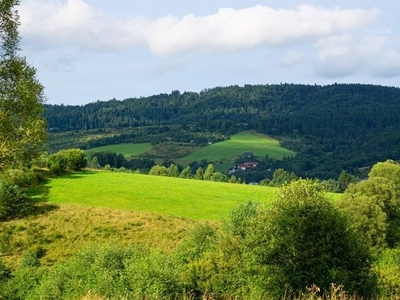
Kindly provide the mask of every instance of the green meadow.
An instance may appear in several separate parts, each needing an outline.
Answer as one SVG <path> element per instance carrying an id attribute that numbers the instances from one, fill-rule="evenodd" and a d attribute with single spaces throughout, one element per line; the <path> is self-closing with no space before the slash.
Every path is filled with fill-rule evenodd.
<path id="1" fill-rule="evenodd" d="M 294 152 L 280 146 L 279 141 L 262 134 L 257 134 L 253 132 L 242 132 L 230 137 L 230 139 L 210 145 L 176 161 L 184 165 L 194 161 L 200 161 L 205 158 L 209 161 L 230 161 L 247 151 L 251 151 L 255 156 L 264 157 L 268 154 L 270 158 L 281 159 L 285 156 L 292 156 L 296 154 Z"/>
<path id="2" fill-rule="evenodd" d="M 119 173 L 102 171 L 73 173 L 52 179 L 45 185 L 49 204 L 69 204 L 96 207 L 112 208 L 131 211 L 156 213 L 156 214 L 173 216 L 199 220 L 218 220 L 229 215 L 229 212 L 240 204 L 252 201 L 268 204 L 274 197 L 276 188 L 261 186 L 254 186 L 205 181 L 127 173 Z"/>
<path id="3" fill-rule="evenodd" d="M 133 156 L 137 156 L 151 149 L 151 143 L 124 143 L 120 144 L 116 144 L 97 147 L 86 150 L 86 152 L 96 152 L 103 151 L 107 152 L 108 151 L 113 152 L 120 153 L 127 157 Z"/>
<path id="4" fill-rule="evenodd" d="M 175 178 L 128 173 L 122 173 L 102 171 L 88 171 L 72 173 L 49 179 L 47 183 L 39 188 L 30 191 L 30 195 L 48 200 L 38 207 L 38 212 L 30 217 L 3 222 L 4 226 L 0 228 L 0 238 L 7 238 L 11 254 L 4 257 L 4 261 L 8 266 L 16 267 L 27 249 L 43 249 L 46 254 L 41 260 L 44 265 L 51 265 L 58 261 L 64 260 L 89 244 L 100 244 L 141 245 L 162 251 L 169 251 L 181 242 L 187 231 L 197 222 L 211 222 L 217 225 L 223 219 L 228 217 L 230 212 L 239 205 L 251 200 L 268 205 L 274 199 L 277 188 Z M 330 194 L 332 200 L 340 198 L 341 194 Z"/>

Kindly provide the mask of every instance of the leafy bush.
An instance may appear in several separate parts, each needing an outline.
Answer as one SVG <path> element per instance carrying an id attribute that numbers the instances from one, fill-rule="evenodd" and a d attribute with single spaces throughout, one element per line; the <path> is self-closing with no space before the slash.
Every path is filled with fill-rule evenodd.
<path id="1" fill-rule="evenodd" d="M 59 153 L 57 153 L 50 155 L 48 158 L 48 165 L 50 169 L 50 171 L 57 175 L 59 175 L 66 172 L 67 170 L 67 161 L 64 155 L 63 155 Z"/>
<path id="2" fill-rule="evenodd" d="M 71 171 L 77 171 L 82 169 L 86 167 L 88 162 L 87 157 L 84 151 L 80 149 L 65 149 L 67 150 L 63 150 L 59 151 L 59 154 L 64 156 L 66 160 L 67 165 L 67 169 Z"/>
<path id="3" fill-rule="evenodd" d="M 380 295 L 382 298 L 393 299 L 392 297 L 396 295 L 400 295 L 400 247 L 395 249 L 387 249 L 383 252 L 381 256 L 375 265 L 374 269 L 378 276 L 378 282 L 380 291 Z"/>
<path id="4" fill-rule="evenodd" d="M 35 185 L 39 183 L 40 179 L 40 178 L 36 172 L 32 170 L 28 169 L 8 169 L 4 171 L 3 171 L 1 176 L 7 184 L 12 186 L 16 185 L 22 188 L 27 188 Z"/>
<path id="5" fill-rule="evenodd" d="M 351 218 L 352 222 L 352 227 L 363 235 L 366 243 L 372 248 L 375 253 L 382 251 L 387 246 L 394 248 L 400 241 L 400 165 L 392 161 L 387 161 L 382 163 L 378 163 L 372 168 L 368 179 L 348 187 L 344 194 L 342 201 L 338 202 L 339 208 Z"/>
<path id="6" fill-rule="evenodd" d="M 37 285 L 33 286 L 29 294 L 29 299 L 81 299 L 90 292 L 108 299 L 164 299 L 169 297 L 174 300 L 176 295 L 183 293 L 183 287 L 180 282 L 179 267 L 173 259 L 166 255 L 152 252 L 139 248 L 124 248 L 115 246 L 91 246 L 80 252 L 76 257 L 65 263 L 59 264 L 46 273 Z"/>
<path id="7" fill-rule="evenodd" d="M 321 188 L 319 183 L 311 180 L 298 180 L 282 187 L 277 194 L 277 198 L 270 209 L 258 217 L 249 234 L 249 248 L 254 252 L 257 263 L 266 266 L 269 274 L 269 279 L 272 284 L 269 288 L 276 291 L 275 296 L 281 296 L 284 292 L 283 288 L 288 285 L 296 293 L 314 285 L 320 287 L 322 291 L 328 291 L 332 283 L 343 285 L 346 291 L 370 295 L 374 290 L 375 284 L 374 279 L 370 272 L 370 263 L 371 259 L 368 248 L 353 231 L 349 230 L 347 219 L 336 210 Z"/>
<path id="8" fill-rule="evenodd" d="M 23 216 L 29 213 L 33 208 L 33 202 L 23 191 L 19 186 L 15 185 L 10 185 L 4 181 L 0 181 L 0 219 L 5 220 L 3 219 L 8 219 L 19 216 Z"/>
<path id="9" fill-rule="evenodd" d="M 48 159 L 48 165 L 50 169 L 53 173 L 58 175 L 64 173 L 68 170 L 73 171 L 81 170 L 87 166 L 87 157 L 84 151 L 80 149 L 68 149 L 66 150 L 62 150 L 56 153 L 49 156 Z"/>

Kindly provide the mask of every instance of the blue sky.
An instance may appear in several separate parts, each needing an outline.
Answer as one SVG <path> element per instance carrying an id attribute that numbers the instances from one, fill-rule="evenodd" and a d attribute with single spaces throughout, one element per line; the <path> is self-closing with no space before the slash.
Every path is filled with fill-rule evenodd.
<path id="1" fill-rule="evenodd" d="M 201 1 L 167 0 L 117 0 L 22 0 L 19 9 L 21 20 L 20 32 L 22 53 L 37 70 L 37 77 L 45 87 L 47 103 L 76 105 L 102 100 L 131 98 L 170 92 L 174 90 L 199 92 L 203 89 L 218 86 L 253 84 L 300 83 L 304 84 L 359 83 L 400 86 L 400 22 L 400 4 L 393 0 L 369 1 L 321 1 L 205 0 Z"/>

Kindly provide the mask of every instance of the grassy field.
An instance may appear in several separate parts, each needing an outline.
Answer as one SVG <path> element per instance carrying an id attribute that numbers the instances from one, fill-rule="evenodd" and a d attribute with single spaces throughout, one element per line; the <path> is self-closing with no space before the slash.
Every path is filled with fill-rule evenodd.
<path id="1" fill-rule="evenodd" d="M 30 217 L 3 222 L 0 227 L 0 238 L 10 246 L 8 250 L 0 249 L 4 261 L 8 266 L 16 267 L 27 249 L 40 250 L 45 254 L 41 260 L 44 265 L 51 265 L 58 261 L 66 259 L 89 244 L 103 244 L 112 243 L 141 245 L 162 251 L 168 251 L 176 247 L 196 222 L 212 222 L 217 225 L 221 219 L 228 217 L 230 212 L 240 204 L 252 200 L 268 205 L 275 196 L 276 188 L 212 182 L 126 173 L 100 171 L 72 173 L 51 179 L 39 189 L 31 190 L 31 196 L 46 197 L 47 202 L 40 206 L 38 212 Z M 332 199 L 340 198 L 340 194 L 331 194 Z"/>
<path id="2" fill-rule="evenodd" d="M 84 172 L 74 173 L 52 179 L 45 186 L 48 192 L 48 202 L 52 204 L 69 204 L 121 209 L 142 212 L 148 212 L 199 220 L 219 220 L 223 217 L 227 217 L 230 211 L 237 206 L 250 200 L 267 204 L 274 198 L 275 188 L 204 181 L 126 173 L 118 173 L 101 171 L 99 172 Z"/>
<path id="3" fill-rule="evenodd" d="M 181 241 L 185 234 L 197 221 L 182 218 L 166 216 L 155 214 L 97 207 L 91 207 L 62 204 L 55 206 L 46 204 L 44 212 L 24 219 L 2 222 L 0 229 L 0 237 L 8 242 L 10 246 L 9 250 L 0 249 L 3 261 L 10 267 L 16 267 L 24 253 L 29 249 L 36 250 L 40 248 L 45 253 L 41 261 L 43 265 L 51 265 L 58 261 L 65 260 L 90 244 L 103 244 L 140 245 L 162 251 L 168 251 L 174 248 Z"/>
<path id="4" fill-rule="evenodd" d="M 129 143 L 125 143 L 121 144 L 109 145 L 93 148 L 86 150 L 86 152 L 90 152 L 107 151 L 113 152 L 120 153 L 127 157 L 140 155 L 141 154 L 145 152 L 150 150 L 152 146 L 151 145 L 150 143 L 139 143 L 135 144 Z"/>
<path id="5" fill-rule="evenodd" d="M 176 161 L 183 165 L 185 165 L 193 161 L 200 161 L 205 158 L 209 161 L 222 161 L 224 162 L 229 161 L 241 155 L 247 151 L 251 151 L 255 156 L 264 157 L 268 154 L 270 158 L 281 159 L 285 156 L 292 156 L 296 154 L 294 152 L 280 146 L 279 141 L 271 138 L 270 137 L 252 132 L 244 132 L 234 135 L 228 140 L 210 145 Z"/>

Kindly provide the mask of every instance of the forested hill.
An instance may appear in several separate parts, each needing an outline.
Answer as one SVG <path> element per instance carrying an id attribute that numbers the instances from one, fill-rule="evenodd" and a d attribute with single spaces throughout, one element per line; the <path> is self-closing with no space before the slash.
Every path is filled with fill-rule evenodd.
<path id="1" fill-rule="evenodd" d="M 281 84 L 279 85 L 254 85 L 219 87 L 205 90 L 199 93 L 174 91 L 170 94 L 162 94 L 149 97 L 126 99 L 122 101 L 112 100 L 104 102 L 99 101 L 81 106 L 47 105 L 45 114 L 49 127 L 58 131 L 84 129 L 129 127 L 155 125 L 190 125 L 229 133 L 244 129 L 253 129 L 266 134 L 284 138 L 282 142 L 285 146 L 299 153 L 303 159 L 294 167 L 304 172 L 311 171 L 321 164 L 327 165 L 332 160 L 332 169 L 339 168 L 349 169 L 372 164 L 377 161 L 389 158 L 400 159 L 400 88 L 355 84 L 337 84 L 325 86 L 309 85 Z M 342 163 L 337 165 L 339 158 Z"/>

